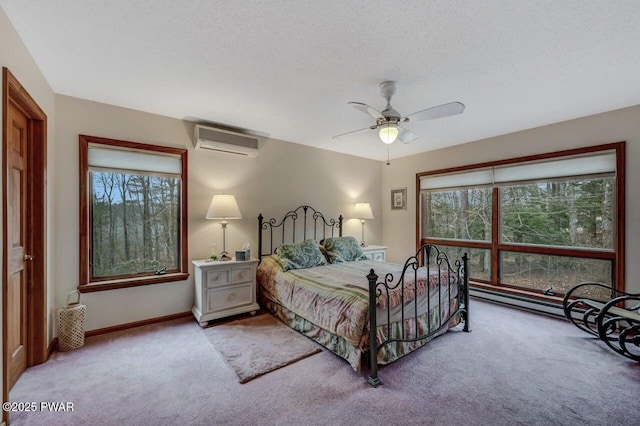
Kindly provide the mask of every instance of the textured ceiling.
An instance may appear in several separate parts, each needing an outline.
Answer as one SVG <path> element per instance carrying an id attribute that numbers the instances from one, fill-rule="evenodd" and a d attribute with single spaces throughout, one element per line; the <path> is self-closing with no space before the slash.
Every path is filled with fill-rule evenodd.
<path id="1" fill-rule="evenodd" d="M 269 1 L 161 0 L 0 0 L 2 7 L 56 93 L 184 119 L 216 123 L 283 140 L 379 160 L 387 159 L 387 148 L 371 130 L 334 141 L 331 136 L 371 125 L 374 119 L 346 105 L 348 101 L 361 101 L 382 110 L 385 106 L 377 85 L 384 80 L 396 80 L 398 89 L 391 103 L 403 115 L 447 102 L 462 101 L 467 107 L 463 115 L 405 125 L 420 137 L 409 144 L 393 143 L 388 152 L 392 159 L 457 144 L 629 106 L 640 104 L 640 1 L 569 0 L 517 1 L 510 0 L 408 1 L 331 1 L 273 0 Z"/>

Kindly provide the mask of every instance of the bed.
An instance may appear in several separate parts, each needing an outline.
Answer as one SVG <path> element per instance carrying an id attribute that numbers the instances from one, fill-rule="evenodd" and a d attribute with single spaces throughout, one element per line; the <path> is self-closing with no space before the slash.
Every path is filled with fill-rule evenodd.
<path id="1" fill-rule="evenodd" d="M 262 306 L 292 328 L 317 342 L 335 354 L 345 359 L 355 371 L 360 371 L 364 359 L 369 365 L 368 383 L 376 388 L 381 382 L 378 373 L 378 366 L 390 363 L 423 346 L 434 338 L 463 322 L 463 331 L 469 332 L 468 256 L 450 262 L 446 254 L 433 245 L 424 245 L 402 265 L 365 259 L 356 238 L 342 235 L 342 216 L 331 220 L 311 206 L 304 205 L 286 213 L 282 218 L 265 220 L 261 213 L 258 218 L 259 226 L 258 256 L 260 261 L 257 273 L 259 299 Z"/>

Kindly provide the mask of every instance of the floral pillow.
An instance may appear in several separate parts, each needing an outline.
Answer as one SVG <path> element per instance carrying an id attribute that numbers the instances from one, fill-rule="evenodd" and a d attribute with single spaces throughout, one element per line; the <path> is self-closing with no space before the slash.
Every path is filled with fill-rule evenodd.
<path id="1" fill-rule="evenodd" d="M 293 269 L 303 269 L 327 264 L 324 256 L 321 252 L 316 242 L 311 240 L 308 240 L 297 243 L 289 244 L 281 244 L 275 251 L 279 257 L 284 271 L 287 271 Z"/>
<path id="2" fill-rule="evenodd" d="M 336 263 L 349 262 L 359 260 L 364 260 L 368 259 L 364 255 L 357 241 L 354 237 L 333 237 L 325 239 L 324 246 L 327 252 L 329 263 Z"/>

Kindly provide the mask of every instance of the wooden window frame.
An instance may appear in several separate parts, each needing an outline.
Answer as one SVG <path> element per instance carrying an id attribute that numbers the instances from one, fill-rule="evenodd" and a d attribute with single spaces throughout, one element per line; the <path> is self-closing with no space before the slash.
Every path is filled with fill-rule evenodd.
<path id="1" fill-rule="evenodd" d="M 185 280 L 189 277 L 188 246 L 187 236 L 188 238 L 187 155 L 187 149 L 118 140 L 86 135 L 79 135 L 79 191 L 80 197 L 79 206 L 80 210 L 79 231 L 79 291 L 83 293 L 109 290 Z M 122 278 L 92 281 L 90 268 L 91 250 L 92 245 L 90 189 L 88 157 L 89 143 L 135 150 L 178 155 L 181 157 L 181 185 L 179 245 L 180 249 L 178 265 L 178 272 L 161 275 L 137 276 L 130 276 Z"/>
<path id="2" fill-rule="evenodd" d="M 532 253 L 546 255 L 556 255 L 611 260 L 613 264 L 612 271 L 612 288 L 624 291 L 625 287 L 625 187 L 626 142 L 625 141 L 514 158 L 418 173 L 416 175 L 416 249 L 425 244 L 443 245 L 484 249 L 491 250 L 491 281 L 472 280 L 472 285 L 479 288 L 558 303 L 562 301 L 562 297 L 545 295 L 534 290 L 501 283 L 499 278 L 500 274 L 500 252 L 505 251 Z M 614 249 L 610 250 L 582 248 L 544 246 L 500 243 L 500 212 L 498 187 L 494 185 L 492 195 L 492 232 L 491 241 L 487 242 L 456 240 L 440 238 L 422 238 L 421 196 L 420 183 L 421 178 L 434 175 L 470 171 L 476 169 L 550 159 L 595 153 L 614 149 L 616 156 L 615 195 L 616 199 Z"/>

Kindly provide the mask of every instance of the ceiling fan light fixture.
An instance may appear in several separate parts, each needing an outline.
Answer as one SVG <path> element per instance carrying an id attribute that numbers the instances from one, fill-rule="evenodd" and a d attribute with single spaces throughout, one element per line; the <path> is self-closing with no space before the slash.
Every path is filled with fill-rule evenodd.
<path id="1" fill-rule="evenodd" d="M 385 124 L 380 127 L 379 132 L 379 136 L 382 142 L 386 144 L 391 144 L 395 141 L 397 137 L 399 132 L 397 124 Z"/>

